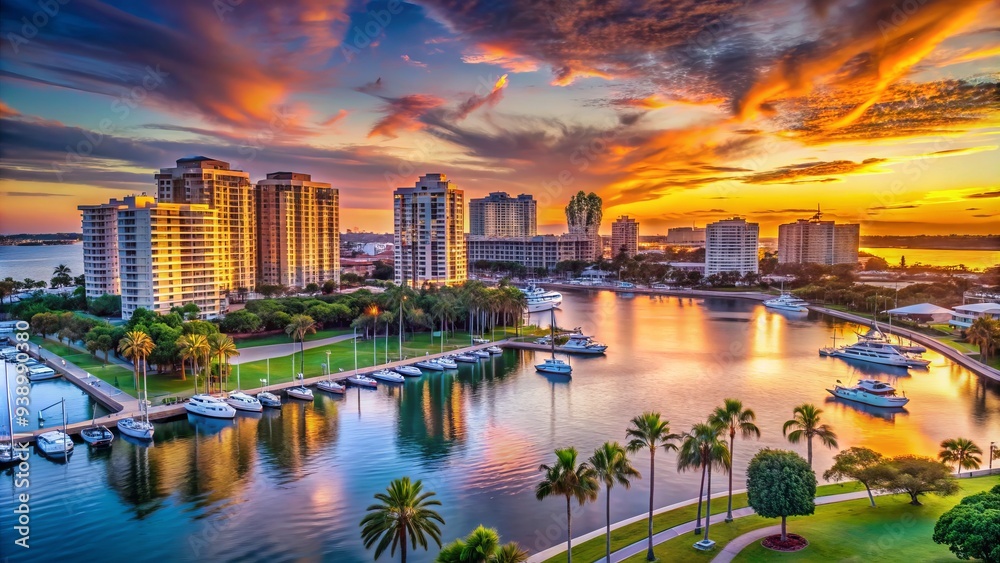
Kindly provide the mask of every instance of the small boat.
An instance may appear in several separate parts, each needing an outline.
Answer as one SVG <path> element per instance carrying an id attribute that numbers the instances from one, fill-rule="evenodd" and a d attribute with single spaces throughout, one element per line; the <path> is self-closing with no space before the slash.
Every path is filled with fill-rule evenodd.
<path id="1" fill-rule="evenodd" d="M 336 382 L 331 379 L 327 379 L 317 383 L 317 388 L 323 391 L 335 394 L 343 395 L 346 391 L 346 387 Z"/>
<path id="2" fill-rule="evenodd" d="M 472 354 L 480 358 L 487 359 L 491 357 L 491 353 L 485 350 L 476 350 L 472 352 Z"/>
<path id="3" fill-rule="evenodd" d="M 60 377 L 60 374 L 51 368 L 43 365 L 35 365 L 37 366 L 30 367 L 28 373 L 28 379 L 33 382 L 43 380 L 52 379 Z"/>
<path id="4" fill-rule="evenodd" d="M 59 430 L 54 430 L 37 435 L 36 439 L 36 446 L 45 456 L 64 456 L 73 452 L 74 445 L 71 438 L 66 434 Z"/>
<path id="5" fill-rule="evenodd" d="M 89 445 L 93 447 L 103 447 L 110 446 L 114 439 L 114 434 L 105 426 L 96 424 L 96 403 L 93 409 L 92 422 L 91 426 L 81 430 L 81 438 Z"/>
<path id="6" fill-rule="evenodd" d="M 288 396 L 295 399 L 310 401 L 314 400 L 314 395 L 311 389 L 302 385 L 286 389 Z"/>
<path id="7" fill-rule="evenodd" d="M 436 361 L 431 359 L 429 360 L 422 360 L 414 364 L 418 367 L 430 371 L 444 371 L 445 368 Z"/>
<path id="8" fill-rule="evenodd" d="M 260 412 L 264 409 L 262 403 L 256 398 L 241 391 L 236 391 L 228 396 L 225 402 L 237 410 L 253 412 Z"/>
<path id="9" fill-rule="evenodd" d="M 406 379 L 399 374 L 387 369 L 383 369 L 372 373 L 371 377 L 375 379 L 393 383 L 403 383 Z"/>
<path id="10" fill-rule="evenodd" d="M 361 387 L 376 388 L 377 386 L 377 381 L 369 377 L 362 375 L 354 375 L 347 378 L 347 381 L 353 385 Z"/>
<path id="11" fill-rule="evenodd" d="M 255 396 L 263 407 L 274 408 L 280 408 L 282 404 L 280 397 L 267 391 L 262 391 Z"/>
<path id="12" fill-rule="evenodd" d="M 852 387 L 840 385 L 838 379 L 838 384 L 832 389 L 826 389 L 830 394 L 836 397 L 876 407 L 895 408 L 900 408 L 906 405 L 910 400 L 904 396 L 900 397 L 896 396 L 893 388 L 883 383 L 869 380 Z M 875 383 L 874 387 L 876 392 L 868 391 Z"/>
<path id="13" fill-rule="evenodd" d="M 488 352 L 494 355 L 498 355 L 503 353 L 503 350 L 499 347 L 495 345 L 493 345 L 486 348 L 487 353 Z"/>
<path id="14" fill-rule="evenodd" d="M 417 377 L 423 374 L 417 367 L 405 365 L 394 368 L 394 371 L 404 376 L 413 377 Z"/>
<path id="15" fill-rule="evenodd" d="M 543 363 L 534 365 L 537 372 L 559 375 L 565 375 L 570 376 L 572 372 L 572 367 L 567 363 L 560 360 L 555 357 L 555 322 L 554 309 L 550 309 L 550 327 L 551 333 L 549 339 L 552 356 L 544 360 Z"/>
<path id="16" fill-rule="evenodd" d="M 127 436 L 141 440 L 150 441 L 153 439 L 154 429 L 153 424 L 145 420 L 132 418 L 119 419 L 116 426 L 120 433 Z"/>
<path id="17" fill-rule="evenodd" d="M 444 357 L 436 360 L 443 368 L 448 369 L 457 369 L 457 363 L 453 359 Z"/>
<path id="18" fill-rule="evenodd" d="M 808 312 L 807 302 L 786 292 L 782 292 L 777 298 L 765 301 L 763 303 L 765 307 L 773 309 L 796 312 Z"/>
<path id="19" fill-rule="evenodd" d="M 185 410 L 190 413 L 213 418 L 219 418 L 230 419 L 235 417 L 236 409 L 231 406 L 224 400 L 207 394 L 196 394 L 189 399 L 185 404 Z"/>
<path id="20" fill-rule="evenodd" d="M 591 355 L 599 355 L 604 354 L 608 347 L 607 345 L 594 341 L 592 337 L 581 334 L 571 334 L 567 342 L 558 349 L 565 353 L 571 353 Z"/>
<path id="21" fill-rule="evenodd" d="M 480 360 L 478 357 L 470 354 L 459 354 L 454 357 L 454 362 L 467 363 L 476 363 Z"/>

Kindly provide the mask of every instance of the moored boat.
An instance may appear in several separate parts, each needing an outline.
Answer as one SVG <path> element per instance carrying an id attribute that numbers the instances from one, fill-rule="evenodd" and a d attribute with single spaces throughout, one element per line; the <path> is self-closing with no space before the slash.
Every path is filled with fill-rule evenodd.
<path id="1" fill-rule="evenodd" d="M 769 300 L 763 302 L 764 306 L 768 308 L 779 310 L 795 312 L 808 312 L 807 302 L 786 292 L 782 292 L 777 298 Z"/>
<path id="2" fill-rule="evenodd" d="M 350 384 L 361 387 L 373 388 L 377 388 L 377 381 L 367 376 L 358 374 L 359 375 L 353 375 L 347 378 L 347 380 Z"/>
<path id="3" fill-rule="evenodd" d="M 213 418 L 219 418 L 230 419 L 235 417 L 236 409 L 231 406 L 225 401 L 219 398 L 205 394 L 196 394 L 189 399 L 185 404 L 185 410 L 190 413 Z"/>
<path id="4" fill-rule="evenodd" d="M 154 429 L 153 424 L 145 420 L 132 418 L 119 419 L 116 425 L 120 433 L 127 436 L 141 440 L 149 441 L 153 439 Z"/>
<path id="5" fill-rule="evenodd" d="M 28 379 L 33 382 L 37 381 L 57 378 L 61 375 L 53 369 L 47 366 L 41 365 L 36 365 L 28 369 Z"/>
<path id="6" fill-rule="evenodd" d="M 478 357 L 470 354 L 457 354 L 454 358 L 454 362 L 465 363 L 476 363 L 480 360 Z"/>
<path id="7" fill-rule="evenodd" d="M 496 355 L 502 354 L 503 352 L 502 348 L 499 347 L 499 346 L 494 345 L 487 347 L 485 350 L 491 354 Z"/>
<path id="8" fill-rule="evenodd" d="M 263 406 L 260 400 L 252 396 L 241 391 L 237 391 L 230 394 L 226 399 L 226 403 L 228 404 L 237 410 L 252 412 L 260 412 L 263 410 Z"/>
<path id="9" fill-rule="evenodd" d="M 457 364 L 453 359 L 445 357 L 436 359 L 437 363 L 443 367 L 443 368 L 448 369 L 457 369 Z"/>
<path id="10" fill-rule="evenodd" d="M 406 379 L 399 374 L 391 370 L 383 369 L 374 372 L 369 376 L 372 378 L 391 383 L 403 383 Z"/>
<path id="11" fill-rule="evenodd" d="M 317 388 L 323 391 L 335 394 L 343 395 L 346 390 L 345 386 L 336 382 L 331 379 L 327 379 L 317 383 Z"/>
<path id="12" fill-rule="evenodd" d="M 36 437 L 36 446 L 41 453 L 48 457 L 65 456 L 73 452 L 74 445 L 72 439 L 66 434 L 59 430 L 54 430 L 37 435 Z"/>
<path id="13" fill-rule="evenodd" d="M 572 367 L 567 363 L 555 357 L 555 321 L 554 308 L 550 312 L 550 335 L 549 340 L 551 348 L 551 358 L 547 358 L 540 364 L 535 365 L 535 370 L 542 373 L 571 376 L 572 371 Z"/>
<path id="14" fill-rule="evenodd" d="M 886 384 L 869 380 L 864 380 L 864 385 L 860 382 L 857 386 L 850 387 L 838 384 L 831 389 L 826 389 L 830 394 L 839 398 L 877 407 L 892 408 L 901 408 L 909 402 L 909 398 L 896 396 L 894 389 Z"/>
<path id="15" fill-rule="evenodd" d="M 478 358 L 487 359 L 491 357 L 491 353 L 485 350 L 476 350 L 471 353 Z"/>
<path id="16" fill-rule="evenodd" d="M 426 360 L 422 360 L 415 363 L 416 366 L 422 369 L 430 371 L 444 371 L 445 368 L 439 363 L 436 360 L 430 359 Z"/>
<path id="17" fill-rule="evenodd" d="M 529 313 L 540 312 L 557 308 L 562 304 L 562 294 L 558 292 L 546 290 L 530 283 L 526 288 L 519 288 L 525 295 L 527 299 L 527 308 Z"/>
<path id="18" fill-rule="evenodd" d="M 93 447 L 106 447 L 111 445 L 114 439 L 114 435 L 106 426 L 100 425 L 95 425 L 81 430 L 81 438 L 89 445 Z"/>
<path id="19" fill-rule="evenodd" d="M 394 368 L 394 371 L 404 376 L 411 377 L 417 377 L 423 374 L 422 373 L 421 370 L 413 366 L 405 365 Z"/>

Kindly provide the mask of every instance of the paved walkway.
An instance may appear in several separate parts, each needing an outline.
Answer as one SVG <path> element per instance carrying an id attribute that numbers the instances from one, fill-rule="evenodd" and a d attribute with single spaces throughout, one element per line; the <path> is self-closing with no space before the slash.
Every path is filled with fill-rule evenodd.
<path id="1" fill-rule="evenodd" d="M 239 356 L 232 358 L 230 363 L 234 365 L 272 358 L 290 356 L 292 352 L 292 347 L 290 342 L 285 344 L 278 344 L 241 348 Z M 305 342 L 304 348 L 307 350 L 353 339 L 355 334 L 346 334 L 322 339 Z M 294 352 L 299 354 L 300 350 L 299 344 L 295 342 Z"/>
<path id="2" fill-rule="evenodd" d="M 739 536 L 728 543 L 719 553 L 716 557 L 712 559 L 712 563 L 729 563 L 744 549 L 755 542 L 771 535 L 780 533 L 781 528 L 781 524 L 758 529 Z"/>

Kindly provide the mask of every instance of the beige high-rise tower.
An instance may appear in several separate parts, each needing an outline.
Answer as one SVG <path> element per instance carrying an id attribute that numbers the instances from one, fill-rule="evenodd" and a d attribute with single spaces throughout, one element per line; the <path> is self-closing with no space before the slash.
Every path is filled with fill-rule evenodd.
<path id="1" fill-rule="evenodd" d="M 467 279 L 467 263 L 464 230 L 465 205 L 464 192 L 451 183 L 444 174 L 427 174 L 419 178 L 414 187 L 399 188 L 394 191 L 394 226 L 395 236 L 394 279 L 396 284 L 418 287 L 425 282 L 448 285 L 460 284 Z"/>
<path id="2" fill-rule="evenodd" d="M 617 220 L 612 223 L 611 252 L 612 258 L 617 256 L 620 252 L 624 251 L 628 257 L 634 257 L 638 252 L 639 223 L 634 219 L 627 216 L 620 216 Z"/>
<path id="3" fill-rule="evenodd" d="M 196 156 L 177 159 L 175 168 L 163 168 L 155 175 L 158 202 L 204 205 L 217 212 L 217 227 L 220 256 L 217 279 L 222 291 L 235 291 L 241 288 L 251 289 L 257 285 L 257 242 L 256 219 L 253 189 L 248 173 L 230 169 L 230 163 L 202 156 Z"/>
<path id="4" fill-rule="evenodd" d="M 107 203 L 92 205 L 81 205 L 77 207 L 82 213 L 83 258 L 86 294 L 87 299 L 94 299 L 106 294 L 117 295 L 121 294 L 118 237 L 118 210 L 131 207 L 148 205 L 154 203 L 154 197 L 144 195 L 128 196 L 122 200 L 112 199 Z"/>
<path id="5" fill-rule="evenodd" d="M 338 280 L 340 268 L 339 245 L 339 192 L 329 184 L 311 181 L 311 175 L 289 172 L 275 172 L 258 181 L 255 190 L 255 203 L 257 215 L 258 241 L 258 269 L 260 280 L 266 284 L 276 284 L 300 288 L 311 283 L 321 284 L 328 280 Z"/>

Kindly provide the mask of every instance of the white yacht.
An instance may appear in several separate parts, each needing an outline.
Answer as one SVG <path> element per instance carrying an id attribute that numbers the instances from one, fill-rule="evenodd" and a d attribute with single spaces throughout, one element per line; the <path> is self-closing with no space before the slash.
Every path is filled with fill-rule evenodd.
<path id="1" fill-rule="evenodd" d="M 538 287 L 533 284 L 529 284 L 526 288 L 520 289 L 525 295 L 527 299 L 527 305 L 529 313 L 538 312 L 554 309 L 559 307 L 562 302 L 562 294 L 555 291 L 551 291 Z"/>
<path id="2" fill-rule="evenodd" d="M 896 396 L 895 389 L 890 385 L 874 380 L 860 380 L 856 386 L 852 387 L 841 385 L 839 379 L 836 386 L 826 390 L 836 397 L 877 407 L 900 408 L 904 406 L 909 402 L 909 398 Z"/>
<path id="3" fill-rule="evenodd" d="M 554 358 L 547 358 L 540 364 L 535 364 L 535 369 L 540 372 L 545 373 L 563 375 L 570 375 L 572 372 L 572 367 L 561 360 Z"/>
<path id="4" fill-rule="evenodd" d="M 346 388 L 345 386 L 336 382 L 331 379 L 326 379 L 328 380 L 323 380 L 317 383 L 317 388 L 330 393 L 342 395 L 345 394 Z"/>
<path id="5" fill-rule="evenodd" d="M 798 312 L 808 312 L 807 306 L 807 302 L 786 292 L 782 292 L 779 297 L 764 302 L 764 307 L 780 310 Z"/>
<path id="6" fill-rule="evenodd" d="M 51 379 L 60 377 L 60 374 L 51 368 L 43 365 L 37 365 L 28 369 L 28 379 L 31 381 L 37 381 Z"/>
<path id="7" fill-rule="evenodd" d="M 124 418 L 117 421 L 117 427 L 120 433 L 127 436 L 141 440 L 149 441 L 153 439 L 154 429 L 153 424 L 145 420 L 132 418 Z"/>
<path id="8" fill-rule="evenodd" d="M 292 398 L 308 401 L 312 401 L 314 397 L 312 390 L 302 385 L 286 389 L 288 396 Z"/>
<path id="9" fill-rule="evenodd" d="M 416 366 L 422 369 L 433 371 L 444 371 L 445 368 L 438 362 L 432 359 L 427 359 L 415 363 Z"/>
<path id="10" fill-rule="evenodd" d="M 560 347 L 560 351 L 567 353 L 585 354 L 596 355 L 604 354 L 608 346 L 595 341 L 590 336 L 586 336 L 582 334 L 572 334 L 566 343 Z"/>
<path id="11" fill-rule="evenodd" d="M 364 375 L 353 375 L 349 377 L 348 376 L 347 381 L 352 384 L 360 387 L 377 388 L 377 381 L 371 378 Z"/>
<path id="12" fill-rule="evenodd" d="M 196 394 L 189 399 L 185 404 L 185 410 L 190 413 L 215 418 L 220 418 L 231 419 L 235 417 L 236 410 L 225 401 L 207 394 Z"/>
<path id="13" fill-rule="evenodd" d="M 448 369 L 457 369 L 457 364 L 453 359 L 445 357 L 436 359 L 437 363 L 443 367 L 443 368 Z"/>
<path id="14" fill-rule="evenodd" d="M 403 383 L 406 378 L 391 370 L 383 369 L 373 372 L 371 375 L 372 378 L 392 383 Z"/>
<path id="15" fill-rule="evenodd" d="M 263 410 L 263 406 L 260 400 L 252 396 L 241 391 L 236 391 L 228 396 L 225 402 L 234 408 L 238 410 L 253 412 L 260 412 Z"/>
<path id="16" fill-rule="evenodd" d="M 72 440 L 68 435 L 59 430 L 54 430 L 37 435 L 36 437 L 36 445 L 39 450 L 47 456 L 63 456 L 72 452 L 74 447 Z"/>
<path id="17" fill-rule="evenodd" d="M 833 349 L 821 349 L 820 354 L 851 359 L 877 364 L 906 368 L 910 367 L 910 359 L 891 346 L 862 341 L 854 344 Z"/>
<path id="18" fill-rule="evenodd" d="M 495 355 L 499 355 L 503 353 L 503 349 L 498 346 L 494 345 L 487 347 L 485 350 L 491 354 Z"/>
<path id="19" fill-rule="evenodd" d="M 471 353 L 478 358 L 487 359 L 491 357 L 491 353 L 485 350 L 476 350 Z"/>
<path id="20" fill-rule="evenodd" d="M 282 404 L 281 400 L 279 396 L 268 391 L 266 389 L 256 394 L 256 397 L 263 407 L 274 408 L 280 408 Z"/>
<path id="21" fill-rule="evenodd" d="M 464 354 L 459 354 L 454 357 L 454 362 L 467 363 L 477 363 L 479 359 L 478 357 L 470 354 L 466 354 L 462 353 Z"/>
<path id="22" fill-rule="evenodd" d="M 410 377 L 417 377 L 423 374 L 418 368 L 413 366 L 406 365 L 404 366 L 399 366 L 393 369 L 399 374 Z"/>
<path id="23" fill-rule="evenodd" d="M 856 333 L 860 340 L 872 341 L 885 343 L 895 348 L 900 352 L 914 354 L 922 354 L 928 350 L 923 346 L 913 344 L 907 345 L 900 343 L 893 343 L 888 335 L 881 330 L 875 322 L 866 333 Z"/>

